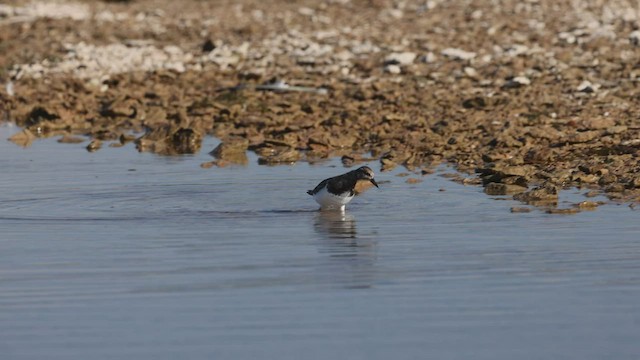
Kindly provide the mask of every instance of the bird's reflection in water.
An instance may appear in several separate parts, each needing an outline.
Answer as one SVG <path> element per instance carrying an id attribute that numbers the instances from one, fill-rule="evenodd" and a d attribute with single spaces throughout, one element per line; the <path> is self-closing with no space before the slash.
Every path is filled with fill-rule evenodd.
<path id="1" fill-rule="evenodd" d="M 370 288 L 374 281 L 374 270 L 376 258 L 376 243 L 374 238 L 357 236 L 356 220 L 353 215 L 343 212 L 319 211 L 316 215 L 314 221 L 314 229 L 321 237 L 318 243 L 320 253 L 329 255 L 329 262 L 324 270 L 317 273 L 325 275 L 331 283 L 350 288 Z"/>

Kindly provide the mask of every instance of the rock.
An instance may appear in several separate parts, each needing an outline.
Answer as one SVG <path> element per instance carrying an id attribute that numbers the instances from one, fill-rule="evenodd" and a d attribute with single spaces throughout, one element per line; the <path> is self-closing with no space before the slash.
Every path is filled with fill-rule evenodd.
<path id="1" fill-rule="evenodd" d="M 598 84 L 594 84 L 590 82 L 585 80 L 586 81 L 581 82 L 576 89 L 578 92 L 589 93 L 593 93 L 597 91 L 600 87 L 600 85 Z"/>
<path id="2" fill-rule="evenodd" d="M 450 58 L 454 60 L 461 60 L 465 61 L 470 60 L 476 57 L 476 53 L 474 52 L 469 52 L 456 48 L 447 48 L 442 51 L 441 54 L 446 57 Z"/>
<path id="3" fill-rule="evenodd" d="M 580 209 L 576 208 L 567 208 L 559 209 L 555 208 L 557 209 L 548 209 L 546 212 L 546 213 L 551 214 L 576 214 L 580 212 Z"/>
<path id="4" fill-rule="evenodd" d="M 640 31 L 638 30 L 633 30 L 629 35 L 629 40 L 631 44 L 636 46 L 640 45 Z"/>
<path id="5" fill-rule="evenodd" d="M 101 141 L 96 139 L 97 140 L 92 140 L 88 146 L 87 144 L 86 150 L 90 152 L 94 152 L 98 150 L 102 147 L 102 143 Z"/>
<path id="6" fill-rule="evenodd" d="M 583 201 L 575 205 L 581 209 L 588 209 L 588 210 L 597 208 L 600 204 L 599 202 L 587 201 Z"/>
<path id="7" fill-rule="evenodd" d="M 616 176 L 612 174 L 603 174 L 598 181 L 598 184 L 602 186 L 614 183 L 618 180 Z"/>
<path id="8" fill-rule="evenodd" d="M 64 143 L 75 144 L 84 142 L 85 140 L 84 138 L 76 137 L 68 135 L 65 135 L 56 141 L 59 143 Z"/>
<path id="9" fill-rule="evenodd" d="M 599 137 L 600 137 L 601 133 L 598 131 L 585 131 L 583 132 L 579 132 L 572 134 L 567 137 L 567 142 L 574 144 L 577 143 L 583 143 L 591 141 Z"/>
<path id="10" fill-rule="evenodd" d="M 170 143 L 174 151 L 178 154 L 193 154 L 199 151 L 201 145 L 202 137 L 195 130 L 188 128 L 181 128 L 172 134 Z"/>
<path id="11" fill-rule="evenodd" d="M 552 186 L 546 186 L 538 187 L 530 191 L 514 195 L 513 199 L 534 205 L 542 205 L 546 204 L 557 203 L 558 199 L 558 193 L 556 188 Z"/>
<path id="12" fill-rule="evenodd" d="M 516 185 L 510 185 L 499 183 L 490 183 L 486 185 L 484 190 L 486 194 L 491 195 L 505 195 L 516 194 L 521 193 L 527 191 L 527 188 Z"/>
<path id="13" fill-rule="evenodd" d="M 341 159 L 342 164 L 346 167 L 350 167 L 354 165 L 356 159 L 350 156 L 344 155 Z"/>
<path id="14" fill-rule="evenodd" d="M 200 164 L 200 167 L 205 169 L 210 168 L 216 165 L 216 161 L 211 161 L 207 162 L 204 162 Z"/>
<path id="15" fill-rule="evenodd" d="M 419 58 L 420 62 L 426 63 L 431 64 L 429 63 L 434 63 L 437 59 L 436 55 L 432 52 L 427 52 L 427 53 Z"/>
<path id="16" fill-rule="evenodd" d="M 394 161 L 386 158 L 383 158 L 380 160 L 381 164 L 381 171 L 384 172 L 389 171 L 396 167 L 398 165 Z"/>
<path id="17" fill-rule="evenodd" d="M 126 134 L 121 134 L 119 138 L 120 143 L 125 144 L 136 140 L 136 138 L 134 135 Z"/>
<path id="18" fill-rule="evenodd" d="M 290 164 L 294 163 L 300 159 L 300 154 L 297 150 L 293 149 L 287 149 L 281 150 L 276 152 L 269 156 L 263 156 L 258 159 L 258 163 L 262 165 Z"/>
<path id="19" fill-rule="evenodd" d="M 214 50 L 216 47 L 214 43 L 211 39 L 206 39 L 201 48 L 202 52 L 207 53 L 208 53 Z"/>
<path id="20" fill-rule="evenodd" d="M 384 70 L 384 72 L 391 74 L 400 74 L 402 71 L 400 67 L 400 66 L 391 64 L 393 65 L 385 65 Z"/>
<path id="21" fill-rule="evenodd" d="M 579 122 L 580 127 L 590 130 L 598 130 L 610 128 L 615 126 L 616 124 L 615 120 L 611 118 L 588 118 L 590 119 L 585 119 Z"/>
<path id="22" fill-rule="evenodd" d="M 525 155 L 523 159 L 525 164 L 545 163 L 551 160 L 553 156 L 552 150 L 547 149 L 530 149 Z"/>
<path id="23" fill-rule="evenodd" d="M 621 126 L 612 126 L 606 129 L 605 135 L 612 135 L 624 133 L 628 131 L 628 128 L 629 127 L 620 125 Z"/>
<path id="24" fill-rule="evenodd" d="M 606 193 L 621 193 L 625 191 L 625 189 L 624 185 L 616 183 L 609 186 L 604 189 Z"/>
<path id="25" fill-rule="evenodd" d="M 481 109 L 485 108 L 486 104 L 486 103 L 483 97 L 475 97 L 467 99 L 463 101 L 462 106 L 466 109 Z"/>
<path id="26" fill-rule="evenodd" d="M 635 176 L 637 177 L 633 177 L 630 181 L 629 179 L 628 186 L 630 188 L 640 188 L 640 176 Z"/>
<path id="27" fill-rule="evenodd" d="M 470 78 L 473 79 L 477 80 L 479 78 L 479 74 L 476 69 L 468 66 L 463 69 L 465 75 Z"/>
<path id="28" fill-rule="evenodd" d="M 598 191 L 592 190 L 594 191 L 589 191 L 583 195 L 586 197 L 590 197 L 588 198 L 599 196 L 600 194 L 600 192 Z"/>
<path id="29" fill-rule="evenodd" d="M 248 158 L 246 152 L 249 146 L 249 142 L 247 139 L 239 138 L 234 138 L 221 142 L 216 148 L 212 150 L 209 154 L 215 157 L 220 160 L 224 160 L 232 163 L 245 165 L 248 164 Z"/>
<path id="30" fill-rule="evenodd" d="M 384 61 L 385 65 L 401 65 L 399 66 L 409 65 L 413 63 L 417 56 L 414 52 L 402 52 L 400 53 L 392 53 L 385 57 Z"/>
<path id="31" fill-rule="evenodd" d="M 231 165 L 229 164 L 232 164 L 224 160 L 215 160 L 213 161 L 205 162 L 200 164 L 200 167 L 205 169 L 210 168 L 214 166 L 221 168 Z"/>
<path id="32" fill-rule="evenodd" d="M 423 181 L 422 179 L 414 178 L 408 178 L 405 182 L 408 184 L 415 184 L 419 183 Z"/>
<path id="33" fill-rule="evenodd" d="M 527 213 L 531 212 L 531 210 L 530 208 L 520 207 L 511 207 L 510 210 L 511 213 Z"/>
<path id="34" fill-rule="evenodd" d="M 508 80 L 505 83 L 502 87 L 504 89 L 511 89 L 518 88 L 529 85 L 531 84 L 531 80 L 526 77 L 522 76 L 518 76 Z"/>

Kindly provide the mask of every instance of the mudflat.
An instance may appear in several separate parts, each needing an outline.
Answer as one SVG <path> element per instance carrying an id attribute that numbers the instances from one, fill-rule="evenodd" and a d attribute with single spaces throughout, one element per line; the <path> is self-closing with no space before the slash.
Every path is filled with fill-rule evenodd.
<path id="1" fill-rule="evenodd" d="M 640 110 L 639 101 L 640 15 L 637 2 L 628 0 L 529 1 L 385 1 L 381 0 L 273 1 L 129 1 L 32 2 L 10 1 L 0 6 L 0 101 L 1 121 L 14 122 L 25 129 L 10 139 L 23 147 L 40 137 L 58 136 L 64 144 L 90 139 L 87 150 L 94 151 L 134 141 L 138 150 L 166 154 L 201 152 L 202 137 L 213 134 L 224 142 L 212 152 L 218 159 L 202 167 L 246 162 L 246 151 L 255 151 L 261 164 L 279 164 L 341 156 L 347 166 L 370 156 L 380 161 L 383 171 L 398 166 L 425 173 L 441 162 L 453 163 L 460 171 L 477 174 L 473 182 L 484 185 L 488 194 L 514 194 L 516 199 L 533 204 L 555 203 L 559 189 L 575 186 L 606 194 L 612 200 L 634 203 L 640 200 Z"/>

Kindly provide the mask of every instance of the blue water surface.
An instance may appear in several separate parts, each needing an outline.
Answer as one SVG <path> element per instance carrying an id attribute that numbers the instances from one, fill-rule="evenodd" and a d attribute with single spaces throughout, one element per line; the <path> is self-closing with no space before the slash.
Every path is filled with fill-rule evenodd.
<path id="1" fill-rule="evenodd" d="M 479 187 L 459 185 L 435 174 L 423 178 L 423 182 L 411 185 L 396 175 L 404 169 L 380 174 L 378 163 L 370 163 L 382 185 L 349 203 L 346 214 L 321 213 L 306 192 L 323 179 L 346 171 L 337 160 L 272 167 L 259 166 L 254 155 L 248 167 L 200 168 L 217 141 L 207 138 L 199 155 L 164 157 L 135 151 L 132 145 L 89 153 L 82 149 L 86 144 L 57 144 L 55 139 L 39 140 L 26 149 L 4 140 L 18 129 L 0 127 L 0 351 L 2 359 L 347 359 L 639 359 L 640 350 L 640 212 L 615 203 L 575 215 L 551 215 L 538 211 L 513 215 L 508 208 L 521 205 L 511 200 L 497 201 L 485 195 Z M 568 191 L 562 199 L 583 200 L 576 191 Z"/>

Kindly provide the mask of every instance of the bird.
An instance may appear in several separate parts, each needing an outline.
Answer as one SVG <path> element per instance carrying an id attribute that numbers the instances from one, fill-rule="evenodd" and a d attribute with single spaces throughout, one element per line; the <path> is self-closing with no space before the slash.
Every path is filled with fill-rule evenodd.
<path id="1" fill-rule="evenodd" d="M 364 166 L 344 174 L 329 178 L 322 181 L 312 190 L 308 190 L 307 194 L 311 195 L 317 203 L 321 205 L 321 210 L 335 210 L 344 211 L 347 203 L 351 201 L 355 195 L 362 192 L 372 185 L 378 188 L 380 188 L 374 178 L 374 173 L 368 166 Z"/>

